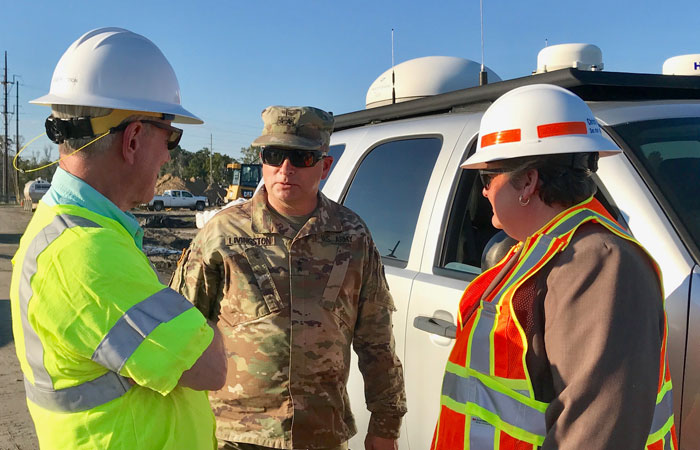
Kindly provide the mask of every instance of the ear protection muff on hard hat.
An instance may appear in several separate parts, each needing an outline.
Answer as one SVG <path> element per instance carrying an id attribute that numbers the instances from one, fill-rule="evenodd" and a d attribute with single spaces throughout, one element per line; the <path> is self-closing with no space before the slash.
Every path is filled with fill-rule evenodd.
<path id="1" fill-rule="evenodd" d="M 46 120 L 45 125 L 46 133 L 50 140 L 57 144 L 61 144 L 68 139 L 79 139 L 96 137 L 109 131 L 120 124 L 127 118 L 134 115 L 143 116 L 156 117 L 165 120 L 174 120 L 173 114 L 165 114 L 140 111 L 115 110 L 108 115 L 94 118 L 88 117 L 82 117 L 62 119 L 50 116 Z"/>

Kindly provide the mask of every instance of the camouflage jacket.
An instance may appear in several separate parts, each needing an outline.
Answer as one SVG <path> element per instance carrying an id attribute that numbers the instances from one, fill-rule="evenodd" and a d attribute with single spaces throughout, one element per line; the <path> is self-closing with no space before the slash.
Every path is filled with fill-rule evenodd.
<path id="1" fill-rule="evenodd" d="M 384 275 L 380 256 L 363 221 L 351 211 L 319 194 L 319 207 L 298 233 L 270 212 L 264 188 L 249 201 L 226 209 L 216 215 L 196 237 L 181 259 L 170 283 L 198 307 L 207 318 L 217 321 L 225 337 L 229 362 L 226 387 L 209 395 L 217 420 L 217 438 L 277 448 L 325 448 L 346 441 L 357 432 L 346 388 L 350 365 L 351 344 L 358 355 L 359 366 L 365 380 L 366 404 L 371 413 L 369 432 L 380 437 L 396 438 L 406 410 L 402 366 L 394 350 L 391 314 L 395 309 Z"/>

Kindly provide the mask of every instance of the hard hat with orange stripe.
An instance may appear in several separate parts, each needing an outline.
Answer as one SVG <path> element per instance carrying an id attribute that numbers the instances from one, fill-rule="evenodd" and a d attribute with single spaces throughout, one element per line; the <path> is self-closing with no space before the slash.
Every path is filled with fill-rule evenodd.
<path id="1" fill-rule="evenodd" d="M 568 90 L 555 85 L 535 84 L 514 89 L 501 96 L 486 110 L 481 121 L 476 152 L 460 166 L 469 169 L 485 169 L 488 163 L 515 158 L 534 156 L 576 153 L 592 153 L 597 152 L 602 156 L 608 156 L 621 151 L 614 142 L 603 136 L 599 125 L 592 112 L 583 100 Z"/>

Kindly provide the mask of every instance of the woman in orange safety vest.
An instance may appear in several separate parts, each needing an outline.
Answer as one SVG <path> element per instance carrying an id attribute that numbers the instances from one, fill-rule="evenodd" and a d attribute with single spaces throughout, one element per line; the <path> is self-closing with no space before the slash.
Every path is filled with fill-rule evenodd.
<path id="1" fill-rule="evenodd" d="M 620 152 L 613 142 L 603 137 L 599 126 L 587 104 L 566 89 L 550 85 L 530 85 L 508 92 L 491 105 L 482 118 L 477 150 L 461 167 L 480 170 L 484 194 L 493 206 L 493 225 L 519 241 L 496 265 L 476 278 L 467 288 L 460 302 L 457 336 L 443 377 L 440 414 L 430 450 L 477 449 L 677 449 L 672 402 L 672 385 L 666 357 L 667 330 L 660 271 L 652 258 L 594 197 L 597 188 L 591 175 L 596 171 L 598 158 Z"/>

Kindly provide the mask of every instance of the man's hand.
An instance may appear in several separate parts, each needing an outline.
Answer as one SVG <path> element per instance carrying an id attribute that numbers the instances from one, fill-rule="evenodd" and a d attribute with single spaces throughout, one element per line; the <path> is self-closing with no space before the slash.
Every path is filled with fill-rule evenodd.
<path id="1" fill-rule="evenodd" d="M 397 440 L 386 438 L 379 437 L 368 433 L 365 440 L 365 450 L 398 450 L 398 445 Z"/>

